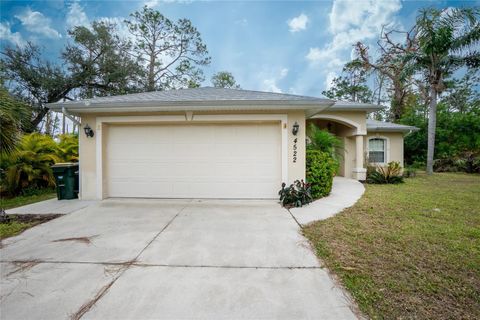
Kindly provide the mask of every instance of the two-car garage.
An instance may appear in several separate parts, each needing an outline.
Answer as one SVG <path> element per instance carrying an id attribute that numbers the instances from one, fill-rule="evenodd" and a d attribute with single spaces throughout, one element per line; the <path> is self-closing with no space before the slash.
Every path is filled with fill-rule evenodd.
<path id="1" fill-rule="evenodd" d="M 79 127 L 79 186 L 80 199 L 98 199 L 127 197 L 150 198 L 263 199 L 278 199 L 278 192 L 283 182 L 288 183 L 305 178 L 305 124 L 307 118 L 333 105 L 334 101 L 328 99 L 279 93 L 237 89 L 206 87 L 146 92 L 73 101 L 64 101 L 47 105 L 52 110 L 61 112 Z"/>
<path id="2" fill-rule="evenodd" d="M 198 124 L 114 124 L 105 126 L 103 142 L 103 175 L 104 193 L 106 197 L 197 198 L 276 198 L 282 179 L 282 129 L 280 121 L 271 122 Z"/>

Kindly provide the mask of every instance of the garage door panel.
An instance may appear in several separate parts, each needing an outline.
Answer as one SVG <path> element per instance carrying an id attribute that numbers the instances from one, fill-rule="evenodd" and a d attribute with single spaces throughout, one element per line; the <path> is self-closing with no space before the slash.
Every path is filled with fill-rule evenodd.
<path id="1" fill-rule="evenodd" d="M 106 180 L 106 187 L 109 197 L 165 197 L 194 198 L 275 198 L 277 190 L 281 182 L 281 129 L 279 123 L 244 125 L 239 124 L 211 125 L 128 125 L 109 126 L 107 136 L 105 164 Z"/>
<path id="2" fill-rule="evenodd" d="M 151 198 L 158 197 L 158 194 L 172 194 L 172 186 L 170 182 L 166 181 L 135 181 L 131 181 L 119 180 L 112 184 L 111 184 L 109 192 L 117 197 L 146 197 Z"/>

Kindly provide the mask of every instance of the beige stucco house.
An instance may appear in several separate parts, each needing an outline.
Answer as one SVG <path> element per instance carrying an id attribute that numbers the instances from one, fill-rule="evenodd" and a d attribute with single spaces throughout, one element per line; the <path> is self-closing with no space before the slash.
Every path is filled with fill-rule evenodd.
<path id="1" fill-rule="evenodd" d="M 344 139 L 345 152 L 339 175 L 364 181 L 366 177 L 366 160 L 381 163 L 398 160 L 403 166 L 403 136 L 416 128 L 388 123 L 367 120 L 368 113 L 380 109 L 377 105 L 337 102 L 328 99 L 285 94 L 220 88 L 198 88 L 134 94 L 55 103 L 47 106 L 55 111 L 62 112 L 69 117 L 75 115 L 81 117 L 80 142 L 80 198 L 85 199 L 102 199 L 110 197 L 201 198 L 275 198 L 282 182 L 288 183 L 305 178 L 306 128 L 310 121 Z"/>

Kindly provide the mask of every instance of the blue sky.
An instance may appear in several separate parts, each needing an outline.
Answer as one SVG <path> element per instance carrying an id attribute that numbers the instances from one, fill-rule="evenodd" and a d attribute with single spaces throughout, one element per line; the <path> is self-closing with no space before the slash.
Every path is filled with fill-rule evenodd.
<path id="1" fill-rule="evenodd" d="M 411 27 L 420 8 L 431 6 L 439 7 L 478 6 L 480 1 L 431 1 L 369 0 L 347 1 L 343 0 L 321 1 L 188 1 L 162 0 L 128 1 L 9 1 L 1 0 L 0 45 L 22 44 L 26 41 L 32 41 L 44 47 L 46 57 L 57 60 L 61 49 L 69 40 L 66 30 L 73 25 L 85 25 L 97 19 L 109 19 L 120 23 L 132 12 L 148 5 L 158 10 L 171 19 L 189 18 L 200 32 L 212 58 L 212 64 L 204 69 L 206 80 L 202 85 L 210 85 L 210 78 L 213 73 L 223 70 L 232 72 L 241 88 L 318 96 L 329 84 L 332 78 L 340 74 L 343 64 L 351 58 L 352 46 L 356 41 L 374 44 L 383 25 L 389 25 L 403 30 Z"/>

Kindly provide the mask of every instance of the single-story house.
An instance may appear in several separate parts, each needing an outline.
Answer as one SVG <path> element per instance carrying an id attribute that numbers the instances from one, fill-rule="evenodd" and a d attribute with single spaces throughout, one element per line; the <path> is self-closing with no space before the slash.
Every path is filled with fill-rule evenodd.
<path id="1" fill-rule="evenodd" d="M 390 123 L 367 120 L 368 113 L 380 109 L 377 105 L 346 102 L 336 102 L 328 99 L 287 94 L 207 87 L 203 88 L 151 92 L 96 98 L 79 101 L 60 102 L 47 105 L 51 110 L 62 112 L 68 117 L 72 115 L 80 116 L 81 122 L 79 149 L 80 165 L 80 199 L 102 199 L 110 197 L 199 198 L 276 198 L 282 182 L 290 183 L 305 176 L 306 126 L 313 122 L 344 140 L 345 151 L 339 175 L 364 181 L 366 177 L 365 158 L 380 164 L 398 160 L 403 166 L 403 136 L 416 128 Z"/>

